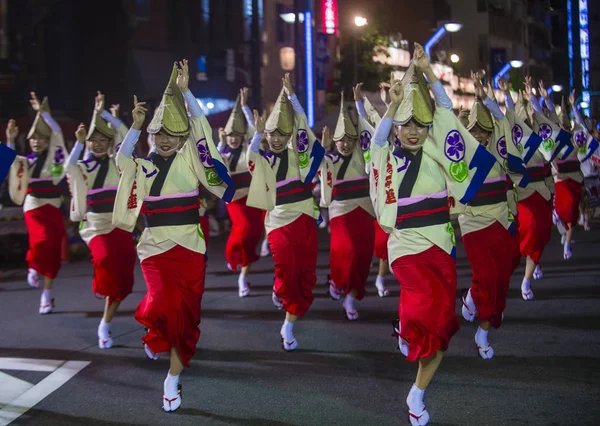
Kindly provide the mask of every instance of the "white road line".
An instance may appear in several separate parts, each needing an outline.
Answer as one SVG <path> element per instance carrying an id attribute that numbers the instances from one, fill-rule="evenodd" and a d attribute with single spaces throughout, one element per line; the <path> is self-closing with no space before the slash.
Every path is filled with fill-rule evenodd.
<path id="1" fill-rule="evenodd" d="M 0 386 L 0 409 L 5 405 L 11 402 L 20 395 L 24 393 L 34 386 L 34 385 L 26 381 L 2 372 L 0 372 L 0 382 L 3 386 Z"/>
<path id="2" fill-rule="evenodd" d="M 6 426 L 26 412 L 68 381 L 90 363 L 86 361 L 67 361 L 60 367 L 39 383 L 12 401 L 0 410 L 0 426 Z"/>
<path id="3" fill-rule="evenodd" d="M 52 372 L 62 365 L 65 361 L 59 360 L 39 359 L 17 358 L 0 358 L 0 370 L 10 370 L 33 371 Z"/>

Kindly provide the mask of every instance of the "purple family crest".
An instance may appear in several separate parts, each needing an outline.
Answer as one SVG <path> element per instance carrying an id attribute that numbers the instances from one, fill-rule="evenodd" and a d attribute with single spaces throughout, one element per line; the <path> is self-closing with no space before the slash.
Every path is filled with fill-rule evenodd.
<path id="1" fill-rule="evenodd" d="M 550 125 L 546 123 L 544 123 L 539 126 L 539 135 L 544 141 L 550 138 L 552 134 L 552 129 Z"/>
<path id="2" fill-rule="evenodd" d="M 496 148 L 498 153 L 502 158 L 507 159 L 508 157 L 506 142 L 506 140 L 504 136 L 503 136 L 497 141 Z"/>
<path id="3" fill-rule="evenodd" d="M 300 153 L 304 153 L 308 150 L 309 140 L 307 132 L 305 129 L 299 129 L 297 133 L 297 140 L 298 150 Z"/>
<path id="4" fill-rule="evenodd" d="M 361 148 L 364 152 L 370 148 L 371 137 L 372 137 L 369 131 L 365 130 L 363 130 L 360 135 L 360 138 Z"/>
<path id="5" fill-rule="evenodd" d="M 519 124 L 515 124 L 513 127 L 512 132 L 513 141 L 516 147 L 520 145 L 523 138 L 524 133 L 522 128 Z"/>
<path id="6" fill-rule="evenodd" d="M 206 139 L 202 137 L 196 144 L 199 153 L 199 157 L 204 167 L 211 168 L 213 167 L 213 161 L 208 147 L 206 143 Z"/>
<path id="7" fill-rule="evenodd" d="M 465 143 L 463 138 L 461 134 L 456 130 L 451 130 L 447 135 L 445 141 L 444 152 L 446 156 L 450 161 L 454 162 L 458 162 L 464 159 L 465 155 Z"/>
<path id="8" fill-rule="evenodd" d="M 579 146 L 583 146 L 586 142 L 586 138 L 587 140 L 585 133 L 582 131 L 578 131 L 580 132 L 576 132 L 574 137 L 575 143 Z"/>
<path id="9" fill-rule="evenodd" d="M 61 146 L 57 146 L 57 147 L 54 154 L 54 164 L 62 164 L 64 160 L 65 157 L 63 148 Z"/>

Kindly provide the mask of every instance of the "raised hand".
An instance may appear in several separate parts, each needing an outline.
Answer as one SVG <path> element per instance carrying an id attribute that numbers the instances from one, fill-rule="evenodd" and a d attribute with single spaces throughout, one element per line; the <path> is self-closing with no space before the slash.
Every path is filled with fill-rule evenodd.
<path id="1" fill-rule="evenodd" d="M 30 103 L 35 112 L 40 111 L 41 105 L 41 104 L 38 98 L 37 97 L 35 92 L 30 92 L 30 93 L 31 98 Z"/>
<path id="2" fill-rule="evenodd" d="M 17 136 L 18 136 L 19 130 L 14 119 L 10 119 L 8 122 L 6 130 L 6 136 L 7 142 L 14 142 Z"/>
<path id="3" fill-rule="evenodd" d="M 287 72 L 282 80 L 285 91 L 288 97 L 294 96 L 294 92 L 292 84 L 291 85 L 290 74 L 288 73 Z"/>
<path id="4" fill-rule="evenodd" d="M 140 131 L 144 122 L 147 110 L 145 102 L 139 102 L 136 95 L 134 95 L 134 108 L 132 112 L 133 123 L 132 128 Z"/>
<path id="5" fill-rule="evenodd" d="M 240 98 L 241 106 L 243 107 L 248 105 L 248 95 L 249 89 L 246 87 L 240 89 Z"/>
<path id="6" fill-rule="evenodd" d="M 104 111 L 105 105 L 105 96 L 99 91 L 97 91 L 97 95 L 95 98 L 95 111 L 100 114 Z"/>
<path id="7" fill-rule="evenodd" d="M 404 97 L 404 91 L 401 83 L 399 82 L 395 82 L 391 87 L 389 91 L 390 99 L 391 99 L 391 103 L 397 105 L 395 106 L 399 106 L 402 102 Z"/>
<path id="8" fill-rule="evenodd" d="M 188 91 L 189 83 L 189 73 L 188 60 L 184 59 L 178 63 L 179 67 L 178 70 L 177 81 L 177 85 L 183 94 Z"/>
<path id="9" fill-rule="evenodd" d="M 508 92 L 509 90 L 509 82 L 504 79 L 499 79 L 498 84 L 499 88 L 504 92 Z"/>
<path id="10" fill-rule="evenodd" d="M 253 110 L 254 119 L 255 123 L 255 128 L 257 133 L 264 133 L 265 129 L 265 119 L 261 116 L 257 110 Z"/>
<path id="11" fill-rule="evenodd" d="M 388 83 L 386 82 L 382 82 L 379 84 L 380 92 L 380 97 L 386 106 L 389 105 L 390 102 L 388 94 L 389 88 L 392 86 Z"/>
<path id="12" fill-rule="evenodd" d="M 332 144 L 332 138 L 330 129 L 326 126 L 324 126 L 322 132 L 322 136 L 321 140 L 323 148 L 327 151 L 331 148 Z"/>
<path id="13" fill-rule="evenodd" d="M 475 81 L 474 79 L 475 93 L 476 97 L 477 97 L 482 100 L 486 99 L 488 95 L 487 88 L 482 84 L 480 80 L 476 79 Z"/>
<path id="14" fill-rule="evenodd" d="M 223 127 L 219 127 L 218 130 L 218 136 L 219 140 L 221 143 L 225 143 L 224 130 L 224 128 Z"/>
<path id="15" fill-rule="evenodd" d="M 421 44 L 415 42 L 414 44 L 413 63 L 422 71 L 430 67 L 430 61 L 428 56 Z"/>
<path id="16" fill-rule="evenodd" d="M 87 134 L 87 130 L 85 125 L 83 124 L 85 123 L 80 123 L 75 133 L 76 139 L 78 142 L 83 143 L 85 142 Z"/>
<path id="17" fill-rule="evenodd" d="M 573 89 L 570 94 L 569 97 L 569 101 L 571 106 L 575 106 L 576 92 L 576 91 L 577 90 Z"/>
<path id="18" fill-rule="evenodd" d="M 533 81 L 531 76 L 526 76 L 525 79 L 525 93 L 527 97 L 527 99 L 531 101 L 532 97 L 534 96 L 533 91 Z"/>
<path id="19" fill-rule="evenodd" d="M 353 89 L 355 103 L 356 102 L 362 101 L 362 95 L 361 90 L 363 83 L 358 83 Z"/>
<path id="20" fill-rule="evenodd" d="M 538 86 L 539 86 L 540 94 L 543 98 L 547 99 L 549 95 L 547 89 L 546 89 L 543 81 L 541 80 L 540 79 Z"/>
<path id="21" fill-rule="evenodd" d="M 117 118 L 119 117 L 120 108 L 120 104 L 112 104 L 110 108 L 110 111 L 113 116 Z"/>

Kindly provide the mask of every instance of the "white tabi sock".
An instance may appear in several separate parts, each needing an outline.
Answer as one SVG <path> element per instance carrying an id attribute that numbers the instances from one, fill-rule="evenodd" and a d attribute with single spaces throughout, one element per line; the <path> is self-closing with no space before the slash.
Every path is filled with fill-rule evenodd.
<path id="1" fill-rule="evenodd" d="M 490 359 L 494 356 L 494 351 L 488 341 L 488 330 L 484 330 L 479 326 L 475 335 L 475 341 L 479 351 L 480 356 L 484 359 Z"/>
<path id="2" fill-rule="evenodd" d="M 424 396 L 425 390 L 418 388 L 416 384 L 413 384 L 409 393 L 406 401 L 409 408 L 412 412 L 418 415 L 423 412 L 425 408 L 424 401 Z"/>
<path id="3" fill-rule="evenodd" d="M 539 264 L 537 264 L 535 269 L 534 271 L 533 278 L 537 280 L 537 279 L 541 279 L 543 276 L 543 272 Z"/>
<path id="4" fill-rule="evenodd" d="M 384 277 L 378 275 L 376 278 L 375 284 L 378 290 L 383 291 L 385 288 L 385 281 Z"/>
<path id="5" fill-rule="evenodd" d="M 521 288 L 522 294 L 523 299 L 527 300 L 531 300 L 533 298 L 533 294 L 531 290 L 531 280 L 526 278 L 524 278 L 522 282 Z"/>
<path id="6" fill-rule="evenodd" d="M 43 305 L 50 304 L 52 299 L 52 290 L 50 289 L 43 289 L 42 291 L 41 300 Z"/>
<path id="7" fill-rule="evenodd" d="M 171 399 L 176 397 L 178 392 L 179 376 L 179 375 L 175 376 L 171 375 L 169 371 L 164 382 L 164 388 L 165 394 L 167 398 Z"/>
<path id="8" fill-rule="evenodd" d="M 572 257 L 571 246 L 570 242 L 566 242 L 565 240 L 564 247 L 564 259 L 567 260 L 571 258 Z"/>
<path id="9" fill-rule="evenodd" d="M 105 322 L 104 318 L 103 318 L 100 323 L 98 327 L 98 336 L 103 339 L 109 338 L 110 334 L 110 323 Z"/>
<path id="10" fill-rule="evenodd" d="M 241 272 L 238 278 L 238 285 L 240 289 L 242 289 L 246 288 L 248 284 L 247 281 L 247 276 L 242 273 Z"/>
<path id="11" fill-rule="evenodd" d="M 290 322 L 286 319 L 281 329 L 281 334 L 285 341 L 288 342 L 292 342 L 294 339 L 293 331 L 294 323 Z"/>
<path id="12" fill-rule="evenodd" d="M 355 312 L 354 301 L 356 300 L 349 294 L 347 294 L 344 300 L 343 305 L 346 311 L 349 312 Z"/>

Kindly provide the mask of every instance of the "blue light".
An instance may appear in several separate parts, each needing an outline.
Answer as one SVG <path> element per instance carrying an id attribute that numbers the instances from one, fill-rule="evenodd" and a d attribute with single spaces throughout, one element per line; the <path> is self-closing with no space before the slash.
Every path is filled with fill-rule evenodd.
<path id="1" fill-rule="evenodd" d="M 498 85 L 499 79 L 511 69 L 511 65 L 510 62 L 507 62 L 502 68 L 494 77 L 494 86 L 497 90 L 499 86 Z"/>
<path id="2" fill-rule="evenodd" d="M 583 109 L 585 115 L 589 116 L 589 107 L 591 98 L 589 89 L 590 87 L 590 67 L 589 63 L 590 53 L 589 32 L 588 25 L 588 4 L 587 0 L 579 0 L 579 17 L 580 39 L 580 46 L 582 85 L 582 98 L 583 102 L 587 102 L 588 107 Z"/>
<path id="3" fill-rule="evenodd" d="M 314 79 L 313 56 L 312 18 L 312 11 L 306 11 L 305 14 L 304 24 L 305 30 L 305 52 L 306 74 L 306 92 L 307 114 L 309 128 L 313 126 L 315 121 L 314 112 Z"/>
<path id="4" fill-rule="evenodd" d="M 433 46 L 437 43 L 446 32 L 445 26 L 441 26 L 427 42 L 424 47 L 424 49 L 428 56 L 430 57 L 430 51 Z"/>
<path id="5" fill-rule="evenodd" d="M 567 0 L 567 13 L 568 35 L 568 46 L 569 68 L 569 79 L 570 89 L 572 90 L 574 85 L 573 70 L 573 47 L 572 24 L 572 0 Z"/>

